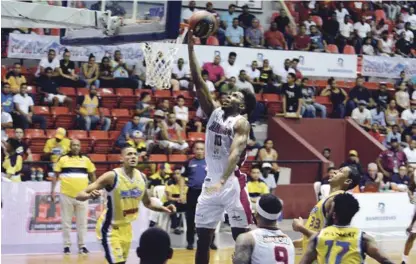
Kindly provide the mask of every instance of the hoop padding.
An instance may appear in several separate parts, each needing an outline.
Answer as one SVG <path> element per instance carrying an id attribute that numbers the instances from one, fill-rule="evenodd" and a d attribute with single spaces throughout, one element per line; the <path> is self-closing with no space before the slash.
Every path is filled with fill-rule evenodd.
<path id="1" fill-rule="evenodd" d="M 187 27 L 184 27 L 183 31 L 176 40 L 167 40 L 156 42 L 151 42 L 143 43 L 142 46 L 143 53 L 146 65 L 146 84 L 152 87 L 165 89 L 169 89 L 171 85 L 170 81 L 171 81 L 172 70 L 175 59 L 180 46 L 183 42 L 183 40 L 187 33 L 188 29 Z"/>

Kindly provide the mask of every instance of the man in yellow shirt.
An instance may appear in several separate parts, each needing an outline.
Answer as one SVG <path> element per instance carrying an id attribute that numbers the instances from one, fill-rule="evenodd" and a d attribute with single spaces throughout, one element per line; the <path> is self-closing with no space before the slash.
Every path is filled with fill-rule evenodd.
<path id="1" fill-rule="evenodd" d="M 70 144 L 70 152 L 66 155 L 61 156 L 56 163 L 54 169 L 57 176 L 52 181 L 51 193 L 52 201 L 55 201 L 55 189 L 58 178 L 61 180 L 61 190 L 59 199 L 61 208 L 62 224 L 64 243 L 64 254 L 70 254 L 70 249 L 71 243 L 70 238 L 70 234 L 72 227 L 72 219 L 75 211 L 79 254 L 88 254 L 89 252 L 86 247 L 84 241 L 87 232 L 88 216 L 88 201 L 78 201 L 75 199 L 78 193 L 85 189 L 88 186 L 89 182 L 93 182 L 96 180 L 95 171 L 96 169 L 94 165 L 88 157 L 80 153 L 81 147 L 80 141 L 73 139 Z"/>
<path id="2" fill-rule="evenodd" d="M 247 184 L 247 187 L 250 199 L 252 205 L 252 209 L 256 207 L 254 206 L 261 195 L 269 193 L 269 189 L 266 183 L 260 179 L 261 175 L 261 171 L 259 167 L 252 167 L 250 175 L 251 177 Z"/>
<path id="3" fill-rule="evenodd" d="M 26 83 L 25 75 L 24 77 L 21 73 L 21 67 L 22 67 L 20 63 L 15 63 L 14 66 L 13 71 L 11 71 L 5 76 L 4 81 L 5 83 L 9 83 L 11 88 L 11 92 L 14 94 L 16 94 L 20 92 L 20 88 L 22 84 Z"/>
<path id="4" fill-rule="evenodd" d="M 48 139 L 44 147 L 44 155 L 46 160 L 50 160 L 52 163 L 48 166 L 49 168 L 49 177 L 53 177 L 54 176 L 53 169 L 53 162 L 54 164 L 59 158 L 59 157 L 68 153 L 70 149 L 70 141 L 66 136 L 66 130 L 63 128 L 57 128 L 54 138 Z"/>
<path id="5" fill-rule="evenodd" d="M 23 160 L 22 156 L 17 153 L 16 151 L 19 146 L 19 144 L 18 140 L 13 138 L 9 138 L 7 141 L 6 145 L 6 149 L 7 155 L 4 160 L 2 164 L 3 168 L 5 171 L 5 177 L 10 180 L 14 182 L 21 182 L 21 173 L 23 165 Z"/>

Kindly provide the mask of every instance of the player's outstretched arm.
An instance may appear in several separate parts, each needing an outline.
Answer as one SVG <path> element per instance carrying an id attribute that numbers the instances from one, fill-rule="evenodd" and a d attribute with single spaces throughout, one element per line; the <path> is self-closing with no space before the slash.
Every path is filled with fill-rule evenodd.
<path id="1" fill-rule="evenodd" d="M 373 238 L 368 235 L 364 233 L 363 236 L 364 248 L 365 246 L 364 250 L 367 255 L 374 259 L 378 262 L 382 264 L 392 264 L 394 263 L 390 260 L 378 249 L 377 244 Z"/>
<path id="2" fill-rule="evenodd" d="M 85 201 L 89 199 L 94 199 L 100 196 L 101 195 L 99 191 L 107 186 L 112 186 L 114 185 L 115 173 L 112 171 L 110 171 L 105 173 L 92 183 L 84 190 L 77 194 L 76 200 L 83 201 Z"/>
<path id="3" fill-rule="evenodd" d="M 249 233 L 244 233 L 239 235 L 236 241 L 235 247 L 235 251 L 233 257 L 233 264 L 247 264 L 251 263 L 251 257 L 254 247 L 254 240 L 253 236 Z"/>
<path id="4" fill-rule="evenodd" d="M 316 234 L 309 240 L 308 247 L 306 252 L 302 258 L 299 264 L 311 264 L 317 259 L 316 246 L 316 240 L 317 234 Z"/>
<path id="5" fill-rule="evenodd" d="M 240 159 L 243 152 L 246 149 L 249 136 L 250 129 L 250 125 L 246 118 L 240 118 L 236 123 L 234 127 L 235 132 L 234 137 L 232 144 L 230 148 L 230 154 L 228 158 L 228 165 L 222 177 L 222 181 L 224 184 L 227 180 L 236 169 L 237 164 Z"/>
<path id="6" fill-rule="evenodd" d="M 193 32 L 191 29 L 188 33 L 188 49 L 190 65 L 190 68 L 192 79 L 195 85 L 197 97 L 201 107 L 204 112 L 209 117 L 213 111 L 216 107 L 209 91 L 207 85 L 203 79 L 201 73 L 201 68 L 197 61 L 194 49 L 194 43 L 195 39 L 193 36 Z"/>
<path id="7" fill-rule="evenodd" d="M 165 207 L 161 201 L 159 199 L 152 197 L 149 196 L 148 190 L 145 190 L 144 193 L 142 201 L 145 207 L 146 207 L 151 210 L 155 211 L 168 213 L 172 213 L 176 212 L 176 207 L 172 204 Z"/>
<path id="8" fill-rule="evenodd" d="M 304 225 L 304 222 L 302 218 L 300 217 L 297 219 L 293 219 L 292 226 L 292 228 L 294 231 L 302 233 L 305 237 L 309 238 L 317 234 L 317 232 L 315 232 L 306 228 Z"/>

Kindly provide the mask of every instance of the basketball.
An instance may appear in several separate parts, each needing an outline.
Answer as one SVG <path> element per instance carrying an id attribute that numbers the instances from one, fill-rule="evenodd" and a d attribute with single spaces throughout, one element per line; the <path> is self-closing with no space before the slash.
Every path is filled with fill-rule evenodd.
<path id="1" fill-rule="evenodd" d="M 210 36 L 210 35 L 214 33 L 217 27 L 217 19 L 215 15 L 206 11 L 198 11 L 193 14 L 189 20 L 190 27 L 193 31 L 195 36 L 201 38 L 206 38 Z"/>

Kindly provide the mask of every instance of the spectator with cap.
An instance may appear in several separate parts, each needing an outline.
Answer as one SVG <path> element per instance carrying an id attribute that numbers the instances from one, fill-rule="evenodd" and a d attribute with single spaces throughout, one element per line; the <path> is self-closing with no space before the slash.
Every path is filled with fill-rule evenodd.
<path id="1" fill-rule="evenodd" d="M 402 192 L 406 192 L 408 191 L 408 187 L 410 183 L 410 178 L 407 174 L 407 169 L 406 165 L 401 165 L 399 168 L 399 172 L 392 175 L 390 184 L 393 191 Z"/>
<path id="2" fill-rule="evenodd" d="M 350 150 L 348 153 L 348 158 L 345 162 L 340 165 L 340 168 L 348 166 L 355 167 L 360 174 L 361 175 L 363 175 L 364 170 L 363 169 L 359 159 L 358 152 L 355 150 Z"/>
<path id="3" fill-rule="evenodd" d="M 383 181 L 383 174 L 380 172 L 378 172 L 378 168 L 376 163 L 369 163 L 367 169 L 367 173 L 365 173 L 361 179 L 359 184 L 361 192 L 365 190 L 366 186 L 372 185 L 376 185 L 377 189 L 381 189 L 385 188 L 385 184 Z"/>
<path id="4" fill-rule="evenodd" d="M 336 168 L 331 166 L 327 168 L 327 173 L 321 180 L 314 183 L 314 188 L 317 200 L 317 201 L 326 199 L 329 196 L 331 187 L 330 187 L 329 183 L 329 179 L 332 178 L 333 175 L 336 170 Z"/>
<path id="5" fill-rule="evenodd" d="M 405 128 L 406 127 L 410 126 L 415 122 L 416 118 L 416 100 L 412 100 L 410 106 L 410 108 L 404 110 L 401 114 L 401 119 L 403 120 Z"/>
<path id="6" fill-rule="evenodd" d="M 248 5 L 243 5 L 242 8 L 242 15 L 241 13 L 238 17 L 239 23 L 240 21 L 240 26 L 244 28 L 242 29 L 246 29 L 249 28 L 252 24 L 253 19 L 257 18 L 249 12 L 249 8 Z"/>
<path id="7" fill-rule="evenodd" d="M 260 23 L 258 19 L 254 18 L 252 21 L 252 23 L 251 27 L 245 29 L 245 39 L 248 46 L 248 47 L 255 48 L 264 48 L 264 37 L 263 32 L 260 28 Z"/>
<path id="8" fill-rule="evenodd" d="M 410 107 L 410 97 L 408 91 L 407 93 L 407 89 L 406 82 L 403 82 L 399 85 L 398 90 L 395 94 L 395 98 L 397 105 L 398 111 L 401 112 Z"/>
<path id="9" fill-rule="evenodd" d="M 128 140 L 130 140 L 130 136 L 137 130 L 143 132 L 144 130 L 145 125 L 142 123 L 140 123 L 140 116 L 136 114 L 136 115 L 133 116 L 132 120 L 127 122 L 122 129 L 122 130 L 115 143 L 119 148 L 123 148 Z"/>
<path id="10" fill-rule="evenodd" d="M 356 85 L 353 87 L 349 93 L 349 99 L 347 103 L 347 115 L 350 115 L 353 110 L 358 106 L 358 102 L 362 100 L 366 102 L 368 107 L 371 108 L 375 107 L 375 103 L 371 97 L 371 95 L 369 91 L 364 85 L 364 78 L 360 76 L 361 77 L 357 77 L 356 81 Z"/>
<path id="11" fill-rule="evenodd" d="M 273 193 L 277 186 L 277 181 L 275 177 L 275 173 L 273 171 L 272 163 L 266 162 L 262 164 L 261 176 L 260 179 L 265 182 L 268 188 L 270 193 Z"/>
<path id="12" fill-rule="evenodd" d="M 405 154 L 408 162 L 411 166 L 415 166 L 416 168 L 416 138 L 411 138 L 410 144 L 405 148 L 404 147 L 403 151 Z"/>
<path id="13" fill-rule="evenodd" d="M 235 11 L 236 6 L 234 5 L 236 4 L 230 4 L 228 7 L 228 8 L 227 12 L 225 12 L 220 16 L 221 22 L 222 20 L 227 28 L 233 24 L 234 24 L 234 20 L 237 19 L 237 26 L 239 22 L 238 19 L 238 15 Z"/>
<path id="14" fill-rule="evenodd" d="M 357 107 L 352 111 L 352 115 L 351 116 L 353 120 L 363 128 L 367 130 L 369 130 L 371 128 L 372 116 L 371 111 L 366 108 L 367 106 L 367 102 L 364 100 L 360 100 Z"/>
<path id="15" fill-rule="evenodd" d="M 244 46 L 244 31 L 242 27 L 239 24 L 238 18 L 234 18 L 231 23 L 227 26 L 225 34 L 228 46 Z"/>
<path id="16" fill-rule="evenodd" d="M 157 228 L 150 228 L 143 232 L 140 238 L 139 246 L 136 250 L 137 255 L 140 259 L 140 264 L 166 264 L 169 259 L 172 259 L 173 254 L 173 250 L 171 246 L 170 238 L 167 232 L 161 229 Z"/>
<path id="17" fill-rule="evenodd" d="M 52 163 L 48 165 L 49 169 L 49 177 L 53 177 L 54 176 L 53 169 L 53 163 L 55 163 L 62 155 L 66 155 L 70 150 L 70 146 L 71 142 L 66 136 L 66 131 L 65 129 L 60 127 L 61 128 L 57 128 L 54 137 L 47 140 L 46 142 L 43 150 L 44 154 L 44 160 L 47 160 L 52 162 Z"/>
<path id="18" fill-rule="evenodd" d="M 390 182 L 393 174 L 399 172 L 399 166 L 407 164 L 407 159 L 405 153 L 400 149 L 400 145 L 397 138 L 392 138 L 390 141 L 390 148 L 380 153 L 379 157 L 377 158 L 376 162 L 380 171 L 383 173 L 385 182 Z"/>

